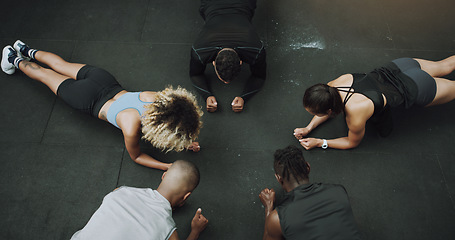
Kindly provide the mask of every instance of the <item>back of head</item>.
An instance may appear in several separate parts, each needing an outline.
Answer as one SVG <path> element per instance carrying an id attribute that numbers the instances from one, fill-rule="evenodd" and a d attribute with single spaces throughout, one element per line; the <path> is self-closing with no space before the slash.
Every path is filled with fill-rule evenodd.
<path id="1" fill-rule="evenodd" d="M 146 110 L 141 118 L 143 138 L 150 142 L 153 146 L 160 149 L 169 151 L 173 150 L 178 151 L 182 151 L 192 143 L 197 137 L 202 126 L 201 116 L 204 114 L 197 102 L 196 97 L 185 89 L 180 87 L 176 89 L 169 87 L 164 90 L 157 93 L 154 103 L 146 105 Z"/>
<path id="2" fill-rule="evenodd" d="M 200 180 L 200 174 L 199 170 L 195 164 L 191 162 L 183 160 L 176 160 L 168 170 L 161 184 L 166 187 L 175 192 L 180 192 L 178 193 L 184 194 L 188 192 L 192 192 L 198 185 Z"/>
<path id="3" fill-rule="evenodd" d="M 326 84 L 316 84 L 306 90 L 303 99 L 303 104 L 305 108 L 309 109 L 312 113 L 317 114 L 327 114 L 329 110 L 332 110 L 332 114 L 335 115 L 341 113 L 343 110 L 343 104 L 341 100 L 340 96 L 336 88 L 331 87 Z"/>
<path id="4" fill-rule="evenodd" d="M 295 181 L 299 184 L 301 180 L 309 179 L 309 171 L 308 166 L 303 156 L 302 150 L 294 146 L 291 145 L 283 149 L 279 149 L 275 151 L 274 158 L 274 169 L 276 174 L 280 176 L 284 179 L 288 181 Z"/>
<path id="5" fill-rule="evenodd" d="M 216 70 L 218 74 L 221 79 L 227 82 L 231 81 L 239 75 L 241 68 L 240 59 L 238 55 L 235 51 L 231 50 L 225 50 L 219 52 L 215 60 L 215 64 Z"/>

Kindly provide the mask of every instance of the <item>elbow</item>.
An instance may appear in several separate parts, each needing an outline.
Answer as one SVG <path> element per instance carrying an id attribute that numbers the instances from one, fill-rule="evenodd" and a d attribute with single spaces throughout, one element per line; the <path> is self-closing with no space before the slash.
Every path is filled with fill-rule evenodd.
<path id="1" fill-rule="evenodd" d="M 133 156 L 135 155 L 130 155 L 131 160 L 138 164 L 140 164 L 140 157 L 139 156 L 141 155 Z"/>
<path id="2" fill-rule="evenodd" d="M 351 149 L 355 148 L 360 145 L 360 142 L 362 141 L 358 141 L 354 142 L 349 142 L 349 143 L 346 147 L 345 149 Z"/>

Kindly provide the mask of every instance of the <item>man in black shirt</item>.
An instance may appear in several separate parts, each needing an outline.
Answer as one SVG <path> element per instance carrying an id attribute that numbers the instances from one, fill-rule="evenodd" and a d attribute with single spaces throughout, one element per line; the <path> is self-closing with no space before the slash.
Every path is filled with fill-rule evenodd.
<path id="1" fill-rule="evenodd" d="M 240 71 L 242 63 L 246 63 L 250 65 L 251 75 L 246 83 L 242 94 L 234 98 L 232 102 L 232 111 L 239 112 L 243 111 L 244 102 L 259 90 L 265 82 L 266 74 L 266 54 L 265 49 L 251 22 L 256 6 L 256 0 L 201 0 L 200 14 L 205 21 L 204 27 L 192 47 L 190 65 L 190 75 L 193 85 L 201 94 L 207 104 L 207 112 L 213 112 L 217 110 L 217 102 L 215 96 L 210 90 L 209 81 L 204 74 L 207 64 L 212 63 L 218 78 L 222 81 L 227 84 L 237 77 Z"/>
<path id="2" fill-rule="evenodd" d="M 293 239 L 298 240 L 305 239 L 332 240 L 343 239 L 350 240 L 361 239 L 358 231 L 347 194 L 345 188 L 341 185 L 333 184 L 309 183 L 310 164 L 305 161 L 301 150 L 293 145 L 286 148 L 277 150 L 274 155 L 275 159 L 274 162 L 275 176 L 285 191 L 287 192 L 285 200 L 274 210 L 275 194 L 274 190 L 266 188 L 259 195 L 261 201 L 265 208 L 265 227 L 263 239 Z"/>

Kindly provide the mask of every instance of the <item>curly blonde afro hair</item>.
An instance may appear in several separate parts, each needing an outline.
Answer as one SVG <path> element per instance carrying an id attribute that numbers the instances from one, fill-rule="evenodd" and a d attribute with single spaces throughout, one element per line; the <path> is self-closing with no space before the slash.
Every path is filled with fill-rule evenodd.
<path id="1" fill-rule="evenodd" d="M 170 86 L 165 89 L 157 93 L 156 98 L 154 102 L 145 106 L 146 110 L 141 117 L 143 138 L 151 143 L 155 147 L 162 150 L 168 152 L 172 150 L 179 152 L 183 150 L 196 140 L 202 126 L 201 116 L 203 115 L 201 108 L 198 104 L 195 96 L 185 89 L 178 86 L 176 90 Z"/>

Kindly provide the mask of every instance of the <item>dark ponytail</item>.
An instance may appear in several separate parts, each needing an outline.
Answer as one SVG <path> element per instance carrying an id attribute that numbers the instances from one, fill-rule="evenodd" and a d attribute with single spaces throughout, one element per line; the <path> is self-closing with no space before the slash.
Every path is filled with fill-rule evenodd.
<path id="1" fill-rule="evenodd" d="M 332 115 L 337 115 L 343 111 L 344 107 L 339 94 L 336 88 L 328 86 L 327 84 L 316 84 L 306 90 L 303 99 L 303 103 L 304 107 L 310 110 L 315 114 L 326 114 L 331 108 L 332 112 L 331 116 Z"/>

